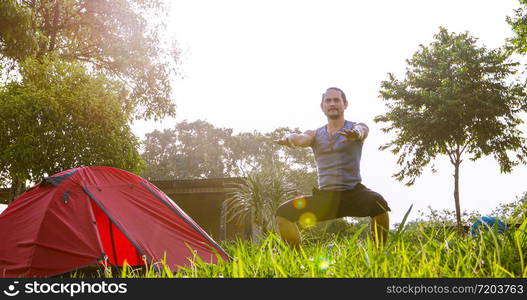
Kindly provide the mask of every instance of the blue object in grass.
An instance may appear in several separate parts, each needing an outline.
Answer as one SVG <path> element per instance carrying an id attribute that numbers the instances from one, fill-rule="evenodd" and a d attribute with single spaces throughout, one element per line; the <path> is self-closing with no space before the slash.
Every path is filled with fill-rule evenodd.
<path id="1" fill-rule="evenodd" d="M 471 230 L 471 235 L 477 237 L 479 236 L 479 230 L 484 231 L 489 229 L 496 230 L 498 234 L 503 234 L 506 230 L 507 232 L 507 225 L 496 217 L 483 216 L 479 218 L 473 223 Z"/>

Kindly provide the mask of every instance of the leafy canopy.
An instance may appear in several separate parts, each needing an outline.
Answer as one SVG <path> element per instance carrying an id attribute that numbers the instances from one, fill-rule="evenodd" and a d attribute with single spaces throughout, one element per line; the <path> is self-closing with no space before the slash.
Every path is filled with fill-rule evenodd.
<path id="1" fill-rule="evenodd" d="M 124 169 L 138 173 L 143 169 L 143 163 L 137 150 L 138 142 L 130 129 L 126 112 L 122 110 L 120 102 L 122 87 L 118 84 L 108 80 L 102 75 L 96 76 L 88 75 L 85 67 L 76 63 L 68 63 L 47 56 L 40 61 L 29 59 L 20 64 L 23 82 L 14 81 L 0 88 L 0 154 L 0 177 L 15 179 L 37 181 L 45 174 L 49 175 L 63 170 L 84 165 L 106 165 Z"/>
<path id="2" fill-rule="evenodd" d="M 426 166 L 440 154 L 448 155 L 452 164 L 460 166 L 462 153 L 471 154 L 470 160 L 477 160 L 483 155 L 493 155 L 499 163 L 502 172 L 510 172 L 513 166 L 525 162 L 527 147 L 518 126 L 524 122 L 518 117 L 519 113 L 526 110 L 527 104 L 523 85 L 510 81 L 510 76 L 515 74 L 518 63 L 510 61 L 508 54 L 500 49 L 488 49 L 484 46 L 478 46 L 476 38 L 466 33 L 450 33 L 444 28 L 440 28 L 439 33 L 435 35 L 435 41 L 428 46 L 420 45 L 419 49 L 407 63 L 406 77 L 399 81 L 393 74 L 389 73 L 389 79 L 382 82 L 380 93 L 388 108 L 388 113 L 375 117 L 375 122 L 388 123 L 383 132 L 393 132 L 396 136 L 394 140 L 381 146 L 382 150 L 389 149 L 400 158 L 396 161 L 401 168 L 394 176 L 401 181 L 408 178 L 406 184 L 411 185 Z M 516 152 L 516 157 L 510 152 Z"/>
<path id="3" fill-rule="evenodd" d="M 52 55 L 66 62 L 78 62 L 84 64 L 90 73 L 103 74 L 109 79 L 121 82 L 129 93 L 121 95 L 122 104 L 133 111 L 136 118 L 161 118 L 165 116 L 175 116 L 175 107 L 171 100 L 171 75 L 175 74 L 179 51 L 175 45 L 167 45 L 168 41 L 161 35 L 168 9 L 162 0 L 58 0 L 54 1 L 36 0 L 6 0 L 0 2 L 0 63 L 15 68 L 27 58 L 31 57 L 40 60 L 46 56 Z"/>
<path id="4" fill-rule="evenodd" d="M 511 27 L 514 33 L 515 33 L 515 37 L 508 39 L 509 45 L 510 46 L 519 53 L 523 54 L 527 53 L 527 0 L 519 0 L 521 6 L 514 11 L 514 16 L 512 17 L 508 16 L 506 20 Z"/>

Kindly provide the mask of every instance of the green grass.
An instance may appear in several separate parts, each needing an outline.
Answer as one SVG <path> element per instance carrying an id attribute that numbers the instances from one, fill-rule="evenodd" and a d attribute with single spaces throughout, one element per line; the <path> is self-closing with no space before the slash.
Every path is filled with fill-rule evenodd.
<path id="1" fill-rule="evenodd" d="M 299 250 L 293 249 L 284 244 L 276 234 L 270 234 L 257 243 L 239 240 L 222 243 L 222 247 L 232 257 L 232 261 L 223 261 L 217 264 L 206 264 L 198 258 L 194 260 L 191 267 L 173 271 L 161 263 L 156 271 L 152 265 L 139 272 L 127 267 L 106 277 L 135 277 L 162 278 L 166 277 L 211 278 L 382 278 L 434 277 L 475 278 L 488 277 L 496 278 L 505 277 L 527 277 L 527 220 L 520 227 L 508 231 L 504 234 L 497 234 L 492 231 L 483 232 L 481 236 L 476 238 L 469 235 L 460 235 L 445 228 L 438 229 L 422 226 L 416 226 L 409 229 L 402 226 L 397 232 L 390 232 L 389 242 L 384 247 L 378 248 L 370 238 L 366 224 L 358 230 L 337 235 L 329 234 L 307 240 Z"/>

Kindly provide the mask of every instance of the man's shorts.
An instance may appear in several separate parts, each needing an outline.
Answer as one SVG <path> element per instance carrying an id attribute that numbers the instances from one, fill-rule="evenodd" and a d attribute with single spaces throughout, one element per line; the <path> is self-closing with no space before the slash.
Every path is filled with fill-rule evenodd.
<path id="1" fill-rule="evenodd" d="M 299 221 L 302 223 L 309 223 L 350 216 L 351 217 L 373 217 L 391 210 L 381 195 L 369 189 L 360 183 L 351 190 L 338 191 L 322 190 L 314 188 L 312 196 L 302 196 L 288 201 L 281 204 L 277 211 L 276 215 L 287 219 L 293 222 Z"/>

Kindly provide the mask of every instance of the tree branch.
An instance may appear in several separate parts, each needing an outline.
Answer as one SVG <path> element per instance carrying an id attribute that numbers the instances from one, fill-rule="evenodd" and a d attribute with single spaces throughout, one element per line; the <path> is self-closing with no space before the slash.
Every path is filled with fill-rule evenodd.
<path id="1" fill-rule="evenodd" d="M 463 153 L 468 145 L 469 145 L 469 142 L 465 143 L 465 144 L 461 150 L 460 153 L 460 155 L 463 154 Z"/>
<path id="2" fill-rule="evenodd" d="M 447 153 L 452 164 L 455 165 L 454 159 L 453 156 L 453 152 L 454 152 L 448 142 L 446 143 Z"/>
<path id="3" fill-rule="evenodd" d="M 50 29 L 51 33 L 49 34 L 51 35 L 50 40 L 49 47 L 49 51 L 53 51 L 55 48 L 57 32 L 59 28 L 58 27 L 59 12 L 60 6 L 60 1 L 56 1 L 53 10 L 54 8 L 53 24 Z"/>

